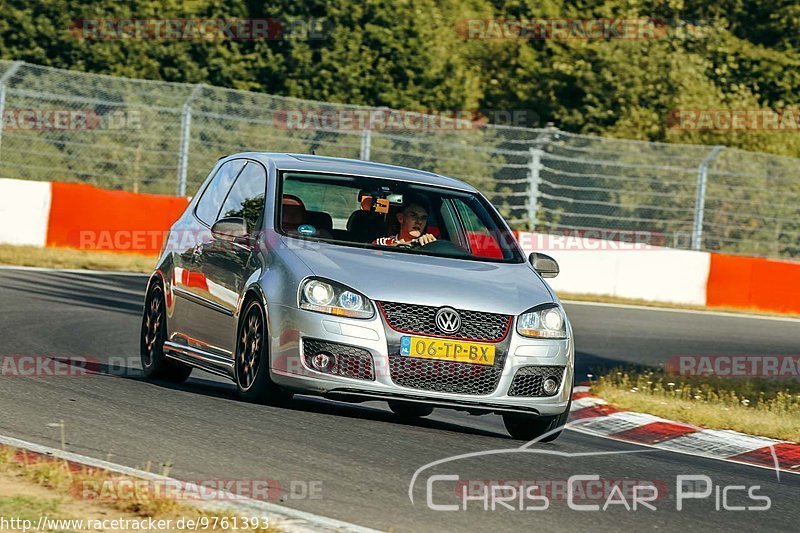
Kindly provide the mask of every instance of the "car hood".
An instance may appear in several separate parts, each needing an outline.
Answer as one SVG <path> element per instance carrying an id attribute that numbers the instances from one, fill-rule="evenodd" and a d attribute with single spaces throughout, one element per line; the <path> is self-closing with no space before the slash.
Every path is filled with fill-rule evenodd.
<path id="1" fill-rule="evenodd" d="M 555 301 L 544 281 L 526 264 L 505 264 L 440 257 L 418 254 L 359 248 L 315 242 L 310 246 L 299 249 L 287 242 L 292 251 L 307 265 L 314 275 L 336 281 L 356 290 L 373 300 L 412 303 L 434 306 L 448 305 L 455 308 L 517 315 L 534 306 Z"/>

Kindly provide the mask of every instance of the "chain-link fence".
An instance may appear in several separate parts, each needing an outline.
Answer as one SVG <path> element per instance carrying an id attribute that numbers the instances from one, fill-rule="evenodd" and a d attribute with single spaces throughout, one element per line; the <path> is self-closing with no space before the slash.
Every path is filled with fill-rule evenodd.
<path id="1" fill-rule="evenodd" d="M 219 156 L 247 150 L 312 153 L 363 159 L 420 168 L 459 178 L 480 188 L 498 207 L 513 227 L 554 232 L 599 232 L 610 239 L 620 232 L 646 232 L 657 245 L 776 257 L 800 257 L 800 159 L 748 152 L 730 148 L 631 141 L 572 134 L 552 128 L 536 129 L 484 125 L 457 117 L 439 117 L 381 109 L 323 103 L 207 86 L 136 80 L 70 71 L 0 60 L 0 105 L 3 121 L 0 131 L 0 177 L 40 180 L 85 182 L 108 188 L 167 194 L 193 194 Z"/>

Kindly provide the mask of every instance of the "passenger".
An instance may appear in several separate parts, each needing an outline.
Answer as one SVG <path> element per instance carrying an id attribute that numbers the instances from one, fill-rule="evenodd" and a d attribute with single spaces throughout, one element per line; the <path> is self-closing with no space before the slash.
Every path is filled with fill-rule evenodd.
<path id="1" fill-rule="evenodd" d="M 423 246 L 437 240 L 432 234 L 424 233 L 428 219 L 428 213 L 424 199 L 418 196 L 410 196 L 401 210 L 396 215 L 399 226 L 399 232 L 395 235 L 374 239 L 373 244 L 387 246 L 394 246 L 415 243 Z"/>

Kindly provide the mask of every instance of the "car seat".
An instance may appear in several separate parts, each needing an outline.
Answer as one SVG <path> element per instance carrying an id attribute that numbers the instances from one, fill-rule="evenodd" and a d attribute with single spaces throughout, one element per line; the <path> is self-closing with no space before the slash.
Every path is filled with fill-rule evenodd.
<path id="1" fill-rule="evenodd" d="M 328 213 L 320 211 L 312 211 L 308 210 L 306 213 L 306 219 L 307 223 L 313 226 L 318 230 L 321 230 L 330 233 L 333 228 L 333 221 L 331 215 Z"/>
<path id="2" fill-rule="evenodd" d="M 284 232 L 296 234 L 298 227 L 306 222 L 306 209 L 301 199 L 296 196 L 284 194 L 282 198 L 281 228 Z"/>
<path id="3" fill-rule="evenodd" d="M 352 213 L 349 218 L 346 226 L 348 231 L 350 242 L 371 243 L 376 239 L 387 235 L 387 226 L 381 214 L 363 210 L 357 210 Z"/>
<path id="4" fill-rule="evenodd" d="M 333 228 L 333 221 L 331 215 L 328 213 L 320 211 L 314 211 L 306 210 L 306 224 L 313 226 L 317 232 L 312 235 L 319 237 L 326 238 L 332 238 Z"/>

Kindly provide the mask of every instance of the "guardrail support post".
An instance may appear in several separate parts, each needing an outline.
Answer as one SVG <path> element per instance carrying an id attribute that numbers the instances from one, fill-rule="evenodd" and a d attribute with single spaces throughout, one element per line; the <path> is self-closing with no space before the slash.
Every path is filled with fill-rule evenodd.
<path id="1" fill-rule="evenodd" d="M 723 146 L 714 146 L 702 161 L 698 168 L 696 191 L 696 198 L 691 246 L 693 250 L 701 250 L 702 246 L 703 228 L 708 168 L 713 161 L 717 156 L 725 147 Z"/>
<path id="2" fill-rule="evenodd" d="M 2 136 L 5 124 L 4 118 L 6 95 L 6 83 L 24 63 L 23 61 L 16 61 L 0 77 L 0 149 L 2 145 Z"/>
<path id="3" fill-rule="evenodd" d="M 188 156 L 192 114 L 191 103 L 198 95 L 200 91 L 204 88 L 204 84 L 198 84 L 192 91 L 184 104 L 182 111 L 182 116 L 178 166 L 178 183 L 177 192 L 178 196 L 186 196 L 186 183 L 188 167 Z"/>
<path id="4" fill-rule="evenodd" d="M 529 149 L 528 176 L 528 194 L 527 215 L 530 225 L 529 230 L 534 232 L 537 222 L 537 211 L 539 194 L 540 172 L 542 168 L 541 159 L 544 151 L 538 147 Z"/>
<path id="5" fill-rule="evenodd" d="M 366 161 L 370 161 L 371 137 L 371 130 L 369 124 L 368 127 L 362 131 L 360 151 L 359 159 Z"/>
<path id="6" fill-rule="evenodd" d="M 384 114 L 384 108 L 374 110 L 370 110 L 366 127 L 362 132 L 359 160 L 369 161 L 371 156 L 371 131 L 373 127 L 374 120 L 376 119 L 376 113 Z"/>

